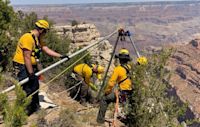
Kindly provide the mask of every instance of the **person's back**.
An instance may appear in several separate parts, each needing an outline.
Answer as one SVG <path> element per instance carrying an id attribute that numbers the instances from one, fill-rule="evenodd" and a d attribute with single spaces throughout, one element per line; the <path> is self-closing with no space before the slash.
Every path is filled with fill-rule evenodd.
<path id="1" fill-rule="evenodd" d="M 108 87 L 110 86 L 111 88 L 109 89 L 112 89 L 113 85 L 118 84 L 121 91 L 122 90 L 132 90 L 132 83 L 130 77 L 129 78 L 128 73 L 126 69 L 127 68 L 128 69 L 130 70 L 131 69 L 129 65 L 119 65 L 120 66 L 115 67 L 114 71 L 110 79 L 109 80 Z M 125 66 L 127 67 L 125 69 Z"/>
<path id="2" fill-rule="evenodd" d="M 84 78 L 85 82 L 89 85 L 91 76 L 92 76 L 92 72 L 93 74 L 91 67 L 84 63 L 82 64 L 80 64 L 75 66 L 73 71 L 79 75 L 83 78 Z"/>
<path id="3" fill-rule="evenodd" d="M 101 77 L 101 75 L 104 71 L 104 67 L 100 66 L 101 65 L 91 64 L 91 66 L 87 65 L 89 64 L 81 63 L 83 64 L 79 64 L 75 66 L 73 71 L 74 79 L 80 82 L 81 81 L 83 82 L 79 85 L 80 91 L 79 96 L 78 96 L 80 99 L 80 103 L 85 106 L 87 101 L 90 101 L 88 102 L 93 103 L 94 97 L 93 97 L 90 89 L 88 88 L 90 88 L 95 91 L 97 91 L 97 87 L 96 86 L 91 80 L 91 79 L 93 75 L 93 73 L 98 77 L 96 78 Z M 70 95 L 73 95 L 73 91 L 72 94 Z M 76 91 L 78 91 L 77 89 Z"/>

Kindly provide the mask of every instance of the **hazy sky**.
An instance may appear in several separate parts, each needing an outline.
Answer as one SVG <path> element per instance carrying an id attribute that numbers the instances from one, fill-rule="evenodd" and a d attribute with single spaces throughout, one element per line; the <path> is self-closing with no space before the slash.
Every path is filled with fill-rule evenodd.
<path id="1" fill-rule="evenodd" d="M 10 0 L 12 5 L 19 5 L 23 4 L 21 5 L 28 4 L 60 4 L 75 3 L 104 3 L 119 2 L 134 2 L 149 1 L 167 1 L 165 0 Z M 183 1 L 181 0 L 166 0 L 169 1 Z"/>

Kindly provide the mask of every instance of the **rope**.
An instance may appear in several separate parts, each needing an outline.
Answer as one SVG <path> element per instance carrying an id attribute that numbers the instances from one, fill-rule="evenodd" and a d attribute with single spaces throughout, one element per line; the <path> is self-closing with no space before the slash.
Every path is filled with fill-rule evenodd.
<path id="1" fill-rule="evenodd" d="M 82 82 L 84 80 L 82 80 L 76 84 L 68 89 L 63 91 L 56 95 L 59 95 L 65 92 L 67 92 L 76 87 L 77 86 L 79 86 Z"/>
<path id="2" fill-rule="evenodd" d="M 78 90 L 76 94 L 73 98 L 74 101 L 75 99 L 78 95 L 80 91 L 81 87 L 81 86 L 80 84 Z"/>
<path id="3" fill-rule="evenodd" d="M 116 97 L 116 101 L 115 105 L 114 116 L 112 124 L 112 127 L 117 127 L 117 125 L 116 124 L 118 123 L 116 123 L 117 117 L 119 105 L 119 91 L 117 90 L 114 91 Z"/>

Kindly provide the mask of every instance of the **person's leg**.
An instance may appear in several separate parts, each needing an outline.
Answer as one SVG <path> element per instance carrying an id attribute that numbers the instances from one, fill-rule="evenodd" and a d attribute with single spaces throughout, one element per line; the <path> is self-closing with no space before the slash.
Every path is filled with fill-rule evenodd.
<path id="1" fill-rule="evenodd" d="M 104 123 L 105 119 L 105 116 L 108 105 L 112 102 L 115 102 L 116 100 L 115 94 L 112 92 L 112 93 L 108 95 L 103 97 L 100 103 L 100 106 L 97 118 L 97 122 L 100 123 Z"/>
<path id="2" fill-rule="evenodd" d="M 73 73 L 69 76 L 68 75 L 69 78 L 67 82 L 69 85 L 68 87 L 67 85 L 67 89 L 68 89 L 72 87 L 78 83 L 80 83 L 81 80 L 77 79 L 77 74 Z M 81 84 L 79 84 L 79 85 L 70 90 L 70 97 L 76 99 L 74 100 L 80 101 L 80 93 L 81 92 L 77 93 L 79 90 L 79 88 Z"/>
<path id="3" fill-rule="evenodd" d="M 95 102 L 94 92 L 93 94 L 90 88 L 88 90 L 87 100 L 85 100 L 91 104 L 94 104 Z"/>
<path id="4" fill-rule="evenodd" d="M 81 84 L 80 95 L 80 103 L 85 106 L 87 97 L 88 96 L 88 92 L 89 86 L 85 83 L 84 82 Z"/>
<path id="5" fill-rule="evenodd" d="M 31 82 L 29 81 L 26 83 L 22 85 L 23 90 L 27 93 L 26 94 L 27 97 L 33 93 L 37 90 L 39 89 L 39 81 L 37 78 Z M 30 103 L 27 107 L 27 114 L 30 115 L 34 112 L 38 110 L 39 106 L 39 97 L 38 92 L 36 93 L 33 95 L 32 94 L 32 99 Z M 20 70 L 17 76 L 19 80 L 20 81 L 28 77 L 28 73 L 24 65 L 19 65 L 19 70 Z"/>
<path id="6" fill-rule="evenodd" d="M 15 63 L 14 66 L 15 72 L 17 72 L 17 77 L 19 81 L 20 81 L 28 77 L 28 75 L 26 69 L 24 65 L 20 65 Z M 29 84 L 31 83 L 28 82 L 22 85 L 22 88 L 25 92 L 27 97 L 28 96 L 30 95 L 32 91 Z M 31 113 L 33 112 L 31 107 L 32 99 L 30 103 L 26 108 L 27 115 L 33 114 Z"/>

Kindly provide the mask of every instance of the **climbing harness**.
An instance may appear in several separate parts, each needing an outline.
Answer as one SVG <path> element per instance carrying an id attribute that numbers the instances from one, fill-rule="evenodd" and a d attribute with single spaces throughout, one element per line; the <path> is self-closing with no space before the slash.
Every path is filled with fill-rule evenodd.
<path id="1" fill-rule="evenodd" d="M 32 32 L 28 32 L 32 35 L 32 37 L 34 40 L 35 45 L 35 49 L 33 50 L 31 55 L 34 57 L 35 57 L 36 61 L 39 61 L 40 55 L 41 57 L 41 52 L 42 52 L 40 44 L 38 39 Z"/>

